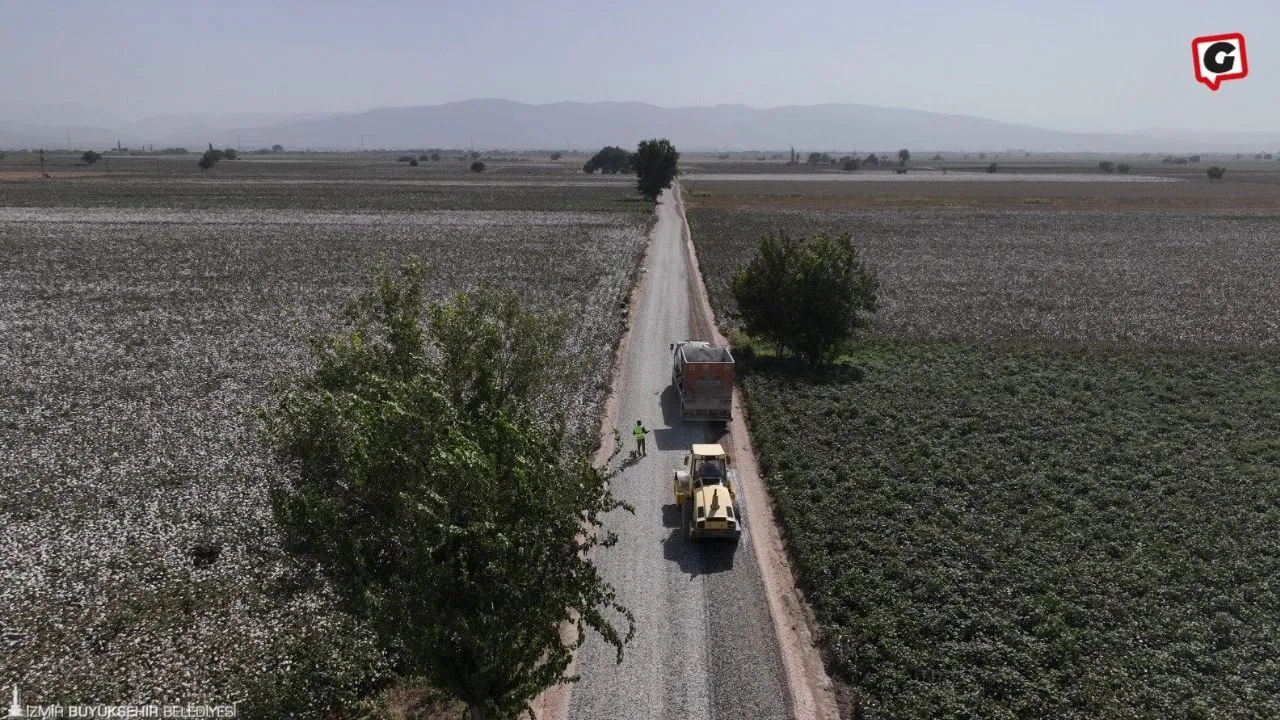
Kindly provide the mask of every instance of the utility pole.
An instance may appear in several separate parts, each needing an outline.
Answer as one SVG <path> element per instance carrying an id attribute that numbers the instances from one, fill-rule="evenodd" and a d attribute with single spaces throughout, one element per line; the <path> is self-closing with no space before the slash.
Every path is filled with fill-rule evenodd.
<path id="1" fill-rule="evenodd" d="M 361 147 L 362 153 L 364 150 L 364 137 L 362 134 L 360 139 L 361 143 Z"/>
<path id="2" fill-rule="evenodd" d="M 237 135 L 237 150 L 238 152 L 242 150 L 240 135 L 238 133 Z"/>
<path id="3" fill-rule="evenodd" d="M 67 148 L 71 150 L 71 142 L 70 135 L 69 131 L 67 131 Z"/>

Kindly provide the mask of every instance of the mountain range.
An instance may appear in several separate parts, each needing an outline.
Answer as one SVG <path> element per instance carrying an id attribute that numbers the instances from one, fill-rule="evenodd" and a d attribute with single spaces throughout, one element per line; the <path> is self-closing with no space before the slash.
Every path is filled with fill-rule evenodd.
<path id="1" fill-rule="evenodd" d="M 904 146 L 919 151 L 1023 150 L 1041 152 L 1274 152 L 1280 145 L 1280 132 L 1240 132 L 1155 129 L 1124 133 L 1071 133 L 973 116 L 854 104 L 830 104 L 757 109 L 742 104 L 669 108 L 636 102 L 568 102 L 529 104 L 497 99 L 481 99 L 412 107 L 387 107 L 347 114 L 248 114 L 215 116 L 163 115 L 132 121 L 77 103 L 0 106 L 0 148 L 108 148 L 116 145 L 199 148 L 208 144 L 249 149 L 280 144 L 289 149 L 477 148 L 483 150 L 593 150 L 605 145 L 631 146 L 645 137 L 667 137 L 680 149 L 691 151 L 797 150 L 802 151 L 891 151 Z"/>

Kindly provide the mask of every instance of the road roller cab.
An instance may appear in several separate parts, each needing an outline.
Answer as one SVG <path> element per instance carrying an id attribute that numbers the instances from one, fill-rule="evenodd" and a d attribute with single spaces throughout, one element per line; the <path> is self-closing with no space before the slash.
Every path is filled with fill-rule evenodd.
<path id="1" fill-rule="evenodd" d="M 720 444 L 694 444 L 684 462 L 687 469 L 678 469 L 674 471 L 673 487 L 676 503 L 681 509 L 683 531 L 688 540 L 714 537 L 737 538 L 741 535 L 741 519 L 739 515 L 734 484 L 736 473 L 730 469 L 730 459 Z"/>

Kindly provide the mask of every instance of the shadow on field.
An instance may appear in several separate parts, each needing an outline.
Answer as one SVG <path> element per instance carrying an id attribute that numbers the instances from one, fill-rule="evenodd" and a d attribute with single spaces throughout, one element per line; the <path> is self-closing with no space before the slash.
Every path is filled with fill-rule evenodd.
<path id="1" fill-rule="evenodd" d="M 664 506 L 664 526 L 667 525 L 667 507 L 672 508 L 675 524 L 667 538 L 662 542 L 664 559 L 676 562 L 682 571 L 692 577 L 730 571 L 733 567 L 738 545 L 738 541 L 723 539 L 704 539 L 695 541 L 685 540 L 680 521 L 680 513 L 677 505 Z"/>
<path id="2" fill-rule="evenodd" d="M 844 385 L 861 382 L 866 377 L 867 369 L 860 365 L 845 360 L 833 365 L 816 366 L 797 359 L 772 357 L 756 357 L 748 361 L 741 363 L 740 374 L 753 373 L 796 380 L 815 385 Z"/>

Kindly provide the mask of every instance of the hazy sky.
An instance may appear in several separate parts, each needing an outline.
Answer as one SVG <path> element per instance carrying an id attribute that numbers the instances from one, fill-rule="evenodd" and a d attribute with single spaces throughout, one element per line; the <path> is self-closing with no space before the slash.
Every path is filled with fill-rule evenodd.
<path id="1" fill-rule="evenodd" d="M 5 102 L 36 103 L 79 101 L 133 120 L 152 115 L 266 112 L 360 111 L 378 106 L 434 104 L 471 98 L 498 97 L 528 102 L 637 100 L 665 106 L 740 103 L 757 106 L 851 102 L 976 115 L 1064 130 L 1132 130 L 1151 127 L 1280 131 L 1280 0 L 1166 1 L 1083 0 L 1003 2 L 804 0 L 557 1 L 331 2 L 141 0 L 123 1 L 0 0 L 0 117 Z M 1193 36 L 1237 31 L 1245 34 L 1251 75 L 1213 92 L 1193 81 L 1190 42 Z"/>

